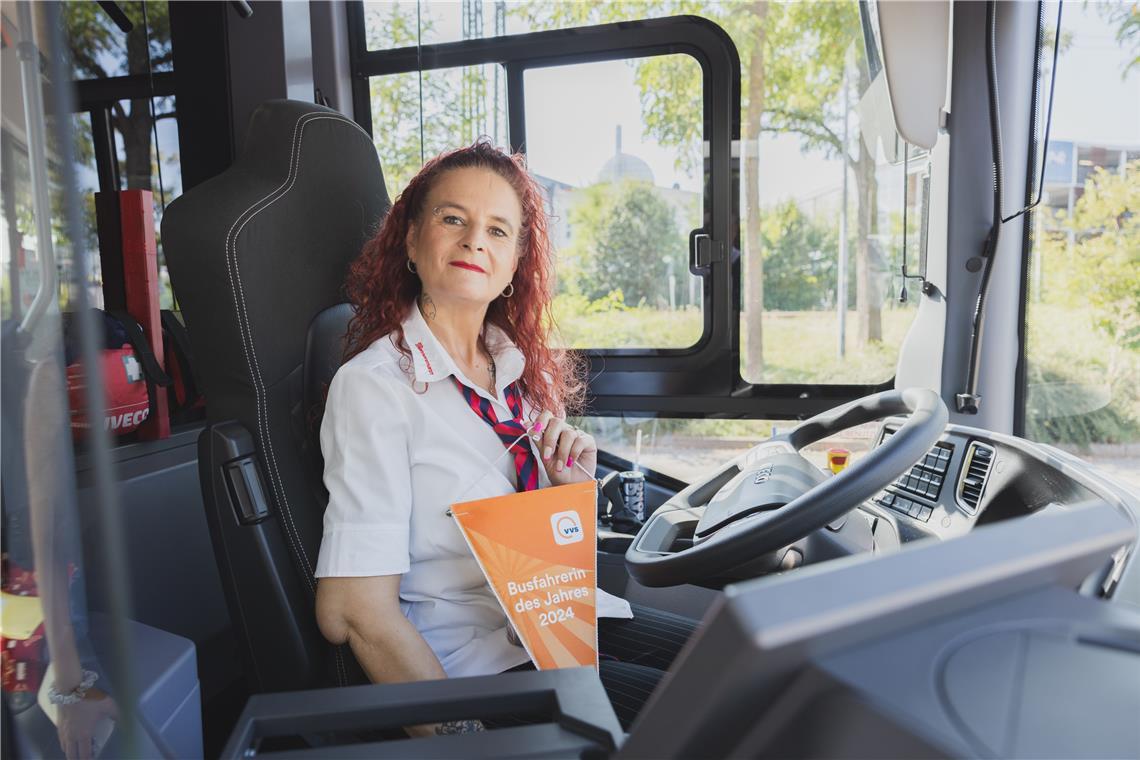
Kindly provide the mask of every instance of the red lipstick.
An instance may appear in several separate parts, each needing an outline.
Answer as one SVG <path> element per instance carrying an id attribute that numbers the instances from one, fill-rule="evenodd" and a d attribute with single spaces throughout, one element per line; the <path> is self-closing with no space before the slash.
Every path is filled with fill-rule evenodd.
<path id="1" fill-rule="evenodd" d="M 485 270 L 477 265 L 471 263 L 460 261 L 454 261 L 449 264 L 457 267 L 466 269 L 480 273 L 486 273 Z"/>

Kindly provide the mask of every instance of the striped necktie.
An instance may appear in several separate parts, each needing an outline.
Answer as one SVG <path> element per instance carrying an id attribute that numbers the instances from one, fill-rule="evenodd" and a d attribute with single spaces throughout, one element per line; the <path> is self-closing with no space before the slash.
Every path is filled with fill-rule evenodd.
<path id="1" fill-rule="evenodd" d="M 521 492 L 539 489 L 539 477 L 538 462 L 527 439 L 517 440 L 527 432 L 522 420 L 522 402 L 517 383 L 513 383 L 504 389 L 504 397 L 514 418 L 500 421 L 491 402 L 460 382 L 458 378 L 453 376 L 456 385 L 472 410 L 491 426 L 502 442 L 513 454 L 517 477 L 517 490 Z"/>

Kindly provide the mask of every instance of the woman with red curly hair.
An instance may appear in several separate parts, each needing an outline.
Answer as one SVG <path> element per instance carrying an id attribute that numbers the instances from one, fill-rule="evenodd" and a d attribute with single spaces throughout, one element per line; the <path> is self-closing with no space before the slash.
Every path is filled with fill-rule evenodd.
<path id="1" fill-rule="evenodd" d="M 508 156 L 484 140 L 430 160 L 396 200 L 379 229 L 350 270 L 347 291 L 356 312 L 348 330 L 345 361 L 330 385 L 320 436 L 329 499 L 318 563 L 317 617 L 323 634 L 334 644 L 348 643 L 369 677 L 379 683 L 498 673 L 530 663 L 457 527 L 445 513 L 450 503 L 593 479 L 598 455 L 595 439 L 565 422 L 566 412 L 579 409 L 585 392 L 580 358 L 549 346 L 554 263 L 540 188 L 527 173 L 521 156 Z M 600 650 L 642 663 L 603 663 L 601 674 L 621 719 L 627 726 L 692 628 L 691 621 L 640 608 L 635 620 L 622 619 L 599 627 Z M 598 613 L 629 618 L 629 605 L 598 590 Z M 479 729 L 475 722 L 409 728 L 412 733 Z M 630 626 L 653 626 L 654 646 L 643 645 L 649 634 Z"/>

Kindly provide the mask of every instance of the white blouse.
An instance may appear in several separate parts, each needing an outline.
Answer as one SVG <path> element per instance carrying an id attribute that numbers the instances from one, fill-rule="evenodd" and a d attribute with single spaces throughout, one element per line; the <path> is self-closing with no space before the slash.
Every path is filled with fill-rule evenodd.
<path id="1" fill-rule="evenodd" d="M 390 336 L 384 336 L 340 367 L 331 384 L 320 434 L 328 499 L 316 577 L 402 575 L 399 592 L 402 610 L 432 648 L 449 677 L 497 673 L 529 661 L 525 650 L 508 642 L 506 618 L 454 521 L 446 512 L 452 503 L 515 493 L 515 463 L 497 434 L 468 404 L 451 379 L 452 375 L 493 403 L 500 419 L 512 417 L 502 391 L 521 376 L 525 357 L 500 329 L 488 325 L 486 339 L 497 368 L 495 396 L 464 376 L 413 305 L 403 326 L 412 362 L 399 352 Z M 608 614 L 629 617 L 628 606 L 617 600 L 623 608 Z M 540 488 L 551 485 L 540 465 Z M 524 416 L 528 421 L 534 412 L 524 400 Z"/>

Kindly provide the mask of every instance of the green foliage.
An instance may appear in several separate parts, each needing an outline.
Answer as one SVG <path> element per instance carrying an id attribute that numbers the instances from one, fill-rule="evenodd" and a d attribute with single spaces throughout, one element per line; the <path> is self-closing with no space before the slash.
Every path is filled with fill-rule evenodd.
<path id="1" fill-rule="evenodd" d="M 129 74 L 146 73 L 148 44 L 151 68 L 156 71 L 172 64 L 172 53 L 168 6 L 167 2 L 147 2 L 144 25 L 143 1 L 139 0 L 127 0 L 117 3 L 134 26 L 130 33 L 124 34 L 115 24 L 107 13 L 95 2 L 68 2 L 61 4 L 61 14 L 74 73 L 76 79 L 99 78 Z"/>
<path id="2" fill-rule="evenodd" d="M 621 348 L 625 347 L 682 348 L 692 346 L 700 337 L 703 326 L 702 313 L 693 307 L 674 311 L 625 305 L 620 291 L 614 291 L 601 299 L 591 302 L 580 294 L 564 293 L 555 297 L 552 310 L 561 345 L 574 348 Z"/>
<path id="3" fill-rule="evenodd" d="M 1133 442 L 1140 436 L 1140 317 L 1140 161 L 1132 161 L 1120 174 L 1099 169 L 1090 175 L 1071 219 L 1059 213 L 1060 233 L 1040 237 L 1034 254 L 1040 258 L 1043 280 L 1037 302 L 1030 304 L 1028 328 L 1029 384 L 1027 426 L 1030 436 L 1041 440 L 1085 446 L 1092 443 Z"/>
<path id="4" fill-rule="evenodd" d="M 762 223 L 766 304 L 769 309 L 781 311 L 797 311 L 831 308 L 834 304 L 837 275 L 838 234 L 832 225 L 816 223 L 805 215 L 793 201 L 786 201 L 766 213 Z"/>
<path id="5" fill-rule="evenodd" d="M 1053 303 L 1030 304 L 1028 324 L 1026 436 L 1034 440 L 1085 447 L 1098 443 L 1134 443 L 1140 436 L 1140 402 L 1135 391 L 1140 385 L 1140 353 L 1122 349 L 1094 325 L 1092 309 Z"/>
<path id="6" fill-rule="evenodd" d="M 678 228 L 672 207 L 647 183 L 626 181 L 621 183 L 599 183 L 577 192 L 567 218 L 575 232 L 572 243 L 564 253 L 567 287 L 572 292 L 578 292 L 591 301 L 607 297 L 613 291 L 620 290 L 623 302 L 664 307 L 670 306 L 668 275 L 671 261 L 673 274 L 678 280 L 687 273 L 685 236 Z"/>
<path id="7" fill-rule="evenodd" d="M 744 293 L 743 310 L 753 321 L 788 282 L 773 285 L 767 272 L 753 265 L 765 243 L 756 236 L 763 213 L 755 196 L 758 185 L 779 179 L 757 175 L 757 161 L 748 159 L 762 133 L 799 135 L 802 151 L 814 150 L 841 157 L 855 170 L 858 235 L 868 239 L 876 233 L 876 197 L 875 162 L 855 129 L 846 145 L 842 137 L 845 74 L 849 54 L 861 66 L 848 74 L 859 95 L 870 83 L 863 54 L 858 2 L 777 3 L 703 0 L 585 0 L 565 1 L 523 3 L 512 11 L 535 30 L 686 14 L 698 15 L 716 23 L 728 33 L 740 54 L 744 221 L 740 246 L 745 258 L 743 270 L 753 272 Z M 663 146 L 675 149 L 677 167 L 690 171 L 699 168 L 700 156 L 689 147 L 701 144 L 703 124 L 691 117 L 703 109 L 703 79 L 692 75 L 691 62 L 683 56 L 657 56 L 633 61 L 646 133 Z M 880 305 L 872 287 L 854 287 L 860 319 L 869 329 L 855 333 L 861 340 L 873 343 L 883 338 L 876 330 Z M 855 286 L 856 259 L 864 264 L 857 271 L 871 271 L 875 251 L 870 243 L 852 247 L 851 284 Z M 760 372 L 764 362 L 758 324 L 751 342 L 744 344 L 748 367 Z"/>
<path id="8" fill-rule="evenodd" d="M 483 113 L 483 94 L 489 92 L 489 78 L 481 66 L 457 68 L 371 77 L 369 84 L 375 142 L 390 197 L 394 199 L 421 167 L 424 160 L 450 149 L 471 143 L 487 131 L 487 114 Z M 366 37 L 374 48 L 389 49 L 415 46 L 420 37 L 430 37 L 435 28 L 431 17 L 417 18 L 416 4 L 412 2 L 396 2 L 384 8 L 382 13 L 366 14 L 368 26 Z M 505 125 L 505 112 L 500 117 Z"/>
<path id="9" fill-rule="evenodd" d="M 902 340 L 914 317 L 914 307 L 886 309 L 883 313 L 884 340 L 861 348 L 854 345 L 853 330 L 848 329 L 846 358 L 838 359 L 836 343 L 836 315 L 829 311 L 770 311 L 765 313 L 764 326 L 769 356 L 762 377 L 747 379 L 765 383 L 842 383 L 875 384 L 890 379 L 894 373 Z M 579 295 L 563 294 L 554 298 L 553 311 L 562 346 L 577 348 L 682 348 L 692 346 L 700 338 L 703 327 L 702 313 L 696 307 L 672 311 L 613 304 L 606 310 Z M 848 325 L 854 324 L 854 313 L 848 311 Z M 748 326 L 743 322 L 740 329 L 746 333 Z"/>
<path id="10" fill-rule="evenodd" d="M 1094 308 L 1096 325 L 1125 350 L 1140 351 L 1140 159 L 1126 165 L 1122 174 L 1099 168 L 1087 179 L 1084 193 L 1076 204 L 1070 228 L 1079 236 L 1073 254 L 1062 259 L 1062 271 L 1069 277 L 1068 292 L 1077 292 Z"/>
<path id="11" fill-rule="evenodd" d="M 729 33 L 741 57 L 742 112 L 749 113 L 750 100 L 764 101 L 762 124 L 745 125 L 746 134 L 794 132 L 803 138 L 805 148 L 825 147 L 836 153 L 843 148 L 835 126 L 843 121 L 841 90 L 845 57 L 851 44 L 862 44 L 857 2 L 769 3 L 762 21 L 756 3 L 703 0 L 559 0 L 523 3 L 512 9 L 533 31 L 677 15 L 698 15 L 716 23 Z M 703 124 L 692 115 L 703 111 L 702 79 L 692 77 L 691 61 L 679 56 L 663 56 L 637 60 L 635 78 L 641 92 L 642 116 L 648 132 L 663 146 L 678 147 L 700 144 Z M 764 81 L 750 81 L 751 58 L 758 53 L 764 56 Z M 698 156 L 686 154 L 678 156 L 678 164 L 691 170 Z"/>

